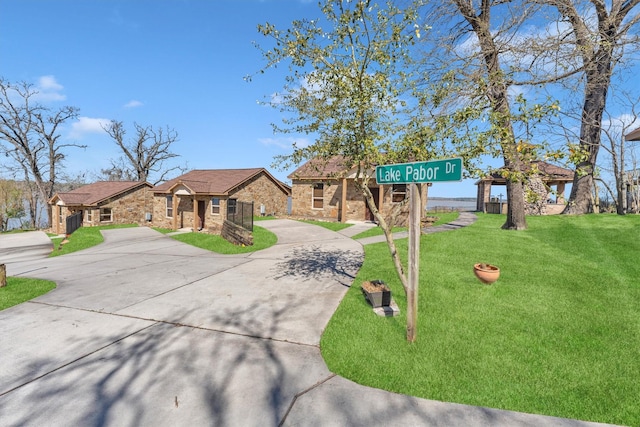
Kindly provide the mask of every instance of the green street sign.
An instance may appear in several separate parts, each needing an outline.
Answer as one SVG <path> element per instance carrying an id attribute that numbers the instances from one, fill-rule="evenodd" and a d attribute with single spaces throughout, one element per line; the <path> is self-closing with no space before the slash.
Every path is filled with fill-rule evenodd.
<path id="1" fill-rule="evenodd" d="M 431 161 L 384 165 L 376 167 L 376 182 L 379 184 L 398 184 L 439 182 L 450 181 L 462 181 L 462 158 L 451 158 L 453 159 L 435 160 Z"/>

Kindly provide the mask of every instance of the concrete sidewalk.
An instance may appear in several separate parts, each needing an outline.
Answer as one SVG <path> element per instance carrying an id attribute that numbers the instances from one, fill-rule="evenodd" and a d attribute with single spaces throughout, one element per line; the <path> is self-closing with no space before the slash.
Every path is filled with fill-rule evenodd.
<path id="1" fill-rule="evenodd" d="M 361 426 L 392 425 L 445 426 L 589 426 L 593 423 L 419 399 L 362 386 L 330 373 L 320 355 L 319 338 L 363 262 L 363 245 L 324 228 L 287 220 L 261 221 L 261 225 L 278 235 L 278 244 L 261 252 L 226 257 L 191 247 L 144 227 L 103 231 L 105 242 L 99 246 L 65 256 L 8 262 L 8 274 L 56 280 L 58 288 L 34 300 L 0 312 L 0 426 L 181 426 L 204 425 L 227 426 Z"/>
<path id="2" fill-rule="evenodd" d="M 460 212 L 459 216 L 456 220 L 446 224 L 421 229 L 423 234 L 430 234 L 439 232 L 455 230 L 469 225 L 475 222 L 477 219 L 476 215 L 470 212 Z M 382 242 L 386 241 L 384 235 L 375 236 L 356 240 L 363 245 Z M 398 232 L 393 234 L 394 239 L 408 238 L 408 232 Z M 350 227 L 344 230 L 349 230 Z"/>

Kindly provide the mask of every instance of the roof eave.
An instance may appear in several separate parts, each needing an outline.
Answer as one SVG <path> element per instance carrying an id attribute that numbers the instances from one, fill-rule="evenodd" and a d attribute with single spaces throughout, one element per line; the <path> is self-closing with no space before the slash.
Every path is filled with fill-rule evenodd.
<path id="1" fill-rule="evenodd" d="M 625 140 L 628 141 L 640 141 L 640 127 L 639 127 L 625 136 Z"/>

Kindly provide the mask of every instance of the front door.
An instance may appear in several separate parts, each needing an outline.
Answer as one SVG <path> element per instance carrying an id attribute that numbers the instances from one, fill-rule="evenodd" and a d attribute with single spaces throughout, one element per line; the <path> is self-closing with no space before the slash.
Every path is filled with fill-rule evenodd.
<path id="1" fill-rule="evenodd" d="M 205 225 L 205 201 L 203 200 L 198 200 L 198 208 L 199 226 L 199 230 L 203 229 Z"/>
<path id="2" fill-rule="evenodd" d="M 379 209 L 379 188 L 377 187 L 375 188 L 369 188 L 373 196 L 374 202 L 377 209 Z M 365 200 L 366 209 L 365 216 L 365 220 L 368 221 L 375 221 L 375 218 L 369 206 Z"/>

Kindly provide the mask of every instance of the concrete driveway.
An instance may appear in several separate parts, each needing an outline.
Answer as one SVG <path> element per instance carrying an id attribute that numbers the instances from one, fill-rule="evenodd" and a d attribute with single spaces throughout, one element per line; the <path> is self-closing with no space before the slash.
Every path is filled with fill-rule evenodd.
<path id="1" fill-rule="evenodd" d="M 22 261 L 37 260 L 44 258 L 50 253 L 53 247 L 51 239 L 43 231 L 33 231 L 28 232 L 9 234 L 4 234 L 0 235 L 0 262 L 5 264 L 18 262 Z"/>
<path id="2" fill-rule="evenodd" d="M 149 426 L 404 425 L 553 425 L 572 426 L 589 425 L 576 421 L 430 401 L 360 386 L 328 372 L 317 346 L 323 330 L 361 265 L 363 254 L 362 245 L 340 234 L 315 226 L 286 220 L 260 222 L 280 237 L 277 246 L 248 255 L 222 256 L 188 246 L 147 228 L 104 230 L 105 242 L 97 247 L 56 258 L 6 260 L 8 275 L 52 279 L 59 284 L 55 290 L 32 301 L 0 312 L 0 426 Z"/>

